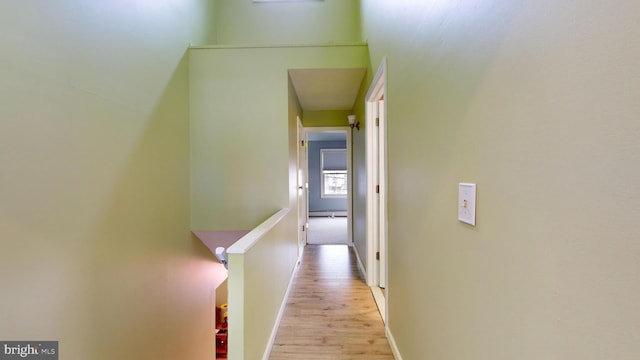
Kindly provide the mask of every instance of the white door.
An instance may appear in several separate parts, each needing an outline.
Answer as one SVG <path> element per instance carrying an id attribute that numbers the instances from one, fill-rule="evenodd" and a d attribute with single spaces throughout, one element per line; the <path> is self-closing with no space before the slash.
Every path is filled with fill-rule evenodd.
<path id="1" fill-rule="evenodd" d="M 382 318 L 386 324 L 387 318 L 387 299 L 385 295 L 389 290 L 388 286 L 387 217 L 387 192 L 386 117 L 385 103 L 386 99 L 386 59 L 383 59 L 366 96 L 366 150 L 367 184 L 367 282 L 370 286 Z"/>
<path id="2" fill-rule="evenodd" d="M 376 125 L 377 149 L 376 160 L 377 164 L 376 169 L 376 181 L 378 185 L 377 192 L 377 234 L 376 238 L 378 243 L 377 247 L 379 254 L 378 271 L 378 286 L 382 288 L 386 288 L 387 249 L 386 250 L 387 226 L 387 215 L 386 211 L 387 207 L 386 191 L 387 187 L 386 180 L 386 139 L 385 132 L 386 126 L 384 114 L 384 99 L 377 101 L 377 118 Z"/>
<path id="3" fill-rule="evenodd" d="M 307 156 L 307 146 L 304 128 L 299 117 L 297 119 L 297 144 L 298 148 L 297 155 L 297 183 L 298 215 L 299 249 L 299 255 L 301 254 L 307 242 L 307 237 L 308 229 L 307 225 L 308 219 L 307 192 L 306 178 Z"/>

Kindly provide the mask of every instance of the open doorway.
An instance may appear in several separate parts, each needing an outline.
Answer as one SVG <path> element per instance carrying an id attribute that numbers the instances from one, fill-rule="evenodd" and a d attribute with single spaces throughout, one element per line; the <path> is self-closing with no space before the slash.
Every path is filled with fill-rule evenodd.
<path id="1" fill-rule="evenodd" d="M 326 176 L 333 177 L 333 182 L 328 181 L 324 184 L 332 184 L 337 191 L 344 185 L 345 175 L 348 188 L 346 200 L 347 206 L 346 216 L 347 220 L 347 245 L 353 245 L 352 226 L 352 201 L 351 186 L 352 182 L 351 169 L 352 152 L 351 147 L 351 128 L 347 126 L 347 116 L 352 112 L 367 70 L 366 68 L 299 68 L 288 70 L 291 87 L 297 100 L 296 110 L 303 120 L 305 134 L 304 142 L 307 146 L 301 146 L 298 157 L 302 159 L 300 152 L 304 151 L 305 160 L 308 143 L 305 135 L 313 133 L 340 132 L 346 135 L 348 168 L 346 173 L 335 172 Z M 305 179 L 298 182 L 298 209 L 302 205 L 306 206 L 307 213 L 300 215 L 299 222 L 300 239 L 305 239 L 304 245 L 308 240 L 308 220 L 309 201 L 304 201 L 301 196 L 308 200 L 309 190 L 308 174 L 304 173 Z M 344 217 L 344 209 L 323 209 L 314 214 L 322 216 Z M 302 234 L 306 229 L 307 234 Z"/>
<path id="2" fill-rule="evenodd" d="M 321 245 L 335 244 L 350 245 L 352 241 L 351 232 L 351 142 L 349 134 L 349 128 L 339 127 L 311 127 L 305 129 L 307 158 L 306 175 L 308 187 L 307 195 L 308 217 L 308 223 L 307 243 Z"/>
<path id="3" fill-rule="evenodd" d="M 388 242 L 387 233 L 387 158 L 386 135 L 386 58 L 381 64 L 376 74 L 366 97 L 366 139 L 367 147 L 366 151 L 367 183 L 367 245 L 369 250 L 367 271 L 369 284 L 383 319 L 386 324 L 387 314 L 387 299 L 386 294 L 388 290 L 387 277 L 388 272 L 387 259 L 387 246 Z"/>

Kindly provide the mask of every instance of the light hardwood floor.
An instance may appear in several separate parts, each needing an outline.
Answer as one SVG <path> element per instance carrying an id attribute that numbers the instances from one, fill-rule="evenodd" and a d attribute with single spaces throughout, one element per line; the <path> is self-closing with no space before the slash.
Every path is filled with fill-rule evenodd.
<path id="1" fill-rule="evenodd" d="M 308 245 L 305 250 L 300 267 L 295 277 L 269 360 L 317 360 L 321 359 L 342 360 L 352 359 L 373 360 L 393 360 L 394 358 L 384 332 L 384 326 L 370 290 L 361 278 L 353 250 L 345 245 Z"/>

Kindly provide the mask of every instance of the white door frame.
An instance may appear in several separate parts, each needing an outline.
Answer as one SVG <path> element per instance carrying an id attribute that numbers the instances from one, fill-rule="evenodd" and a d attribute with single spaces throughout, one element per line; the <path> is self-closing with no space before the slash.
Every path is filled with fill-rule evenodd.
<path id="1" fill-rule="evenodd" d="M 352 214 L 352 191 L 353 187 L 352 158 L 352 143 L 351 128 L 347 126 L 343 127 L 305 127 L 305 146 L 308 146 L 308 134 L 312 132 L 343 131 L 346 133 L 347 171 L 347 184 L 348 188 L 347 201 L 347 225 L 348 245 L 353 247 Z M 307 180 L 307 188 L 308 186 L 308 155 L 307 157 L 305 167 L 305 177 Z M 308 209 L 309 202 L 307 197 L 307 219 L 309 214 Z M 308 188 L 307 190 L 307 195 L 308 197 Z"/>
<path id="2" fill-rule="evenodd" d="M 307 165 L 307 158 L 306 141 L 306 134 L 302 123 L 299 116 L 297 116 L 297 145 L 296 183 L 297 200 L 298 204 L 298 256 L 301 256 L 307 243 L 308 235 L 308 206 Z M 301 206 L 300 197 L 304 197 L 304 205 Z"/>
<path id="3" fill-rule="evenodd" d="M 386 165 L 387 161 L 386 150 L 386 107 L 384 103 L 387 97 L 386 83 L 387 61 L 384 57 L 377 71 L 365 98 L 365 107 L 366 117 L 365 121 L 367 184 L 367 214 L 366 218 L 367 246 L 367 283 L 371 288 L 382 317 L 385 322 L 387 317 L 386 307 L 388 296 L 383 296 L 381 287 L 388 288 L 387 243 L 387 178 Z M 376 260 L 376 254 L 380 252 L 380 260 Z M 378 117 L 380 121 L 379 126 L 375 125 Z"/>

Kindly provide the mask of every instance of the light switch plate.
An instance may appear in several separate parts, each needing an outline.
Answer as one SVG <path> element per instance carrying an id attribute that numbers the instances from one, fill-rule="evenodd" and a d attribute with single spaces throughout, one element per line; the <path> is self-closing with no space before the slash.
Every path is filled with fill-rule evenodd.
<path id="1" fill-rule="evenodd" d="M 476 184 L 468 183 L 460 183 L 459 186 L 458 211 L 458 220 L 474 226 L 476 225 Z"/>

